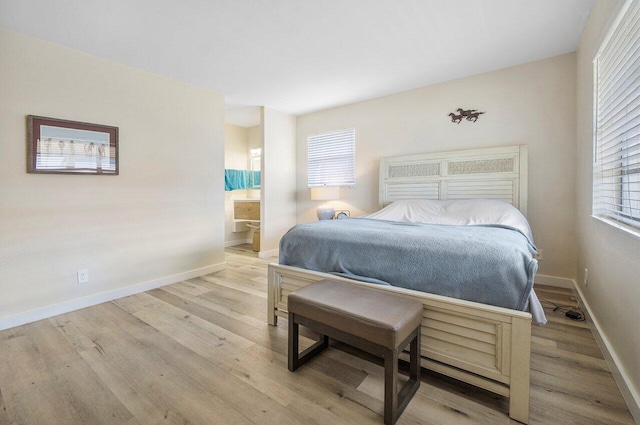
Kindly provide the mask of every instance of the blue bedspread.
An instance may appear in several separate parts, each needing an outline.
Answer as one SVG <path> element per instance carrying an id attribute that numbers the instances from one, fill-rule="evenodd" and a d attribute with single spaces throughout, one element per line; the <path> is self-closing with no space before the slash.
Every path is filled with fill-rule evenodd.
<path id="1" fill-rule="evenodd" d="M 339 275 L 358 280 L 400 287 L 518 310 L 526 310 L 537 266 L 534 256 L 536 247 L 520 232 L 512 228 L 496 226 L 458 226 L 404 223 L 361 218 L 340 220 L 328 220 L 294 226 L 280 241 L 280 264 Z"/>

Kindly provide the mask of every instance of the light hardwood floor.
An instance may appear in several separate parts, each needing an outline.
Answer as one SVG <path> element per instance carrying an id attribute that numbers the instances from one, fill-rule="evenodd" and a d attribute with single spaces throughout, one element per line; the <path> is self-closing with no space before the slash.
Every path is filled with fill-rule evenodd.
<path id="1" fill-rule="evenodd" d="M 379 360 L 337 343 L 293 374 L 286 367 L 286 319 L 276 327 L 266 325 L 266 264 L 272 260 L 260 260 L 246 247 L 227 248 L 227 270 L 38 322 L 0 332 L 0 424 L 382 424 L 383 369 Z M 549 322 L 545 327 L 533 327 L 531 382 L 531 424 L 630 424 L 634 423 L 586 323 L 566 320 L 561 313 L 548 312 Z M 423 369 L 421 386 L 397 424 L 516 424 L 507 417 L 508 403 L 504 398 Z M 536 290 L 540 296 L 562 304 L 572 303 L 570 291 L 547 287 Z M 312 340 L 302 338 L 306 346 Z"/>

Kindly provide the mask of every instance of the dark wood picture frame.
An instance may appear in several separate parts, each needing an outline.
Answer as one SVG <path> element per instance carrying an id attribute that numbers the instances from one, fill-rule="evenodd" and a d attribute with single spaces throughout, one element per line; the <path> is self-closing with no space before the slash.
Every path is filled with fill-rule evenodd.
<path id="1" fill-rule="evenodd" d="M 118 127 L 72 121 L 60 119 L 28 115 L 27 120 L 27 173 L 102 175 L 119 175 L 119 154 Z"/>

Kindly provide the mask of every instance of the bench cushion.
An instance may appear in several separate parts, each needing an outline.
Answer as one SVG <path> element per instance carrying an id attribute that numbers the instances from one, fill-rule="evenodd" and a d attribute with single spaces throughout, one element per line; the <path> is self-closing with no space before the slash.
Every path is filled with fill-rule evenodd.
<path id="1" fill-rule="evenodd" d="M 310 284 L 288 295 L 288 311 L 294 313 L 390 349 L 395 349 L 421 324 L 423 312 L 423 305 L 416 301 L 403 297 L 352 284 L 327 279 Z"/>

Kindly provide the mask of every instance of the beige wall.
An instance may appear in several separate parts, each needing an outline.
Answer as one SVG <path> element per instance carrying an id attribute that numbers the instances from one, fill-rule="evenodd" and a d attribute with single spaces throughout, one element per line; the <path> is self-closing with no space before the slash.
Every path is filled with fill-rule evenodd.
<path id="1" fill-rule="evenodd" d="M 249 164 L 248 128 L 225 123 L 225 168 L 230 169 L 237 169 L 246 170 Z"/>
<path id="2" fill-rule="evenodd" d="M 616 359 L 621 372 L 626 377 L 630 392 L 623 392 L 637 421 L 640 421 L 640 333 L 637 328 L 640 321 L 640 254 L 640 238 L 626 233 L 591 217 L 592 206 L 593 158 L 593 59 L 608 28 L 610 19 L 622 1 L 597 1 L 592 11 L 581 40 L 577 53 L 577 203 L 576 207 L 577 223 L 578 273 L 577 283 L 587 301 L 611 354 Z M 588 268 L 588 286 L 584 286 L 584 268 Z M 631 403 L 629 396 L 635 399 Z"/>
<path id="3" fill-rule="evenodd" d="M 262 144 L 262 139 L 261 126 L 260 125 L 248 128 L 247 129 L 248 145 L 248 149 L 261 148 Z"/>
<path id="4" fill-rule="evenodd" d="M 261 243 L 260 256 L 265 257 L 276 254 L 280 239 L 296 222 L 296 183 L 295 179 L 296 161 L 296 117 L 263 106 L 262 111 L 262 176 L 261 199 Z"/>
<path id="5" fill-rule="evenodd" d="M 356 184 L 353 189 L 341 188 L 341 201 L 333 203 L 336 209 L 349 209 L 354 217 L 378 209 L 378 170 L 380 157 L 527 143 L 529 147 L 529 195 L 528 216 L 533 229 L 535 241 L 545 254 L 538 273 L 561 277 L 574 277 L 576 268 L 575 228 L 573 211 L 575 195 L 575 54 L 568 54 L 552 58 L 346 106 L 301 116 L 297 119 L 297 170 L 298 222 L 314 221 L 318 202 L 312 202 L 307 184 L 307 138 L 309 134 L 350 127 L 356 128 Z M 465 122 L 458 124 L 451 123 L 447 115 L 458 107 L 479 109 L 487 112 L 475 123 Z"/>
<path id="6" fill-rule="evenodd" d="M 70 301 L 115 291 L 137 284 L 165 282 L 224 262 L 223 160 L 224 156 L 224 97 L 220 94 L 5 30 L 0 30 L 0 193 L 0 327 L 15 323 L 16 316 L 28 311 Z M 26 118 L 29 114 L 118 126 L 120 133 L 120 176 L 105 176 L 27 174 L 25 163 Z M 89 269 L 89 284 L 76 285 L 76 272 L 81 266 Z"/>

